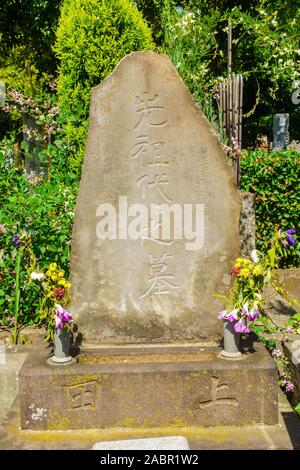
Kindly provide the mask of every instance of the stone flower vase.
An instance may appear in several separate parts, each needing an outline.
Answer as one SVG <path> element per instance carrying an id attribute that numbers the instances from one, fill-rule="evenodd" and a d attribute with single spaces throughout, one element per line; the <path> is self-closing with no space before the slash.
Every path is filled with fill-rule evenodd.
<path id="1" fill-rule="evenodd" d="M 69 353 L 70 345 L 70 330 L 63 326 L 62 328 L 55 330 L 54 337 L 54 354 L 51 358 L 53 362 L 58 363 L 64 363 L 71 362 L 72 358 Z"/>
<path id="2" fill-rule="evenodd" d="M 236 332 L 234 329 L 234 326 L 236 322 L 231 322 L 227 320 L 224 320 L 223 325 L 224 323 L 224 348 L 221 354 L 223 357 L 232 358 L 236 358 L 240 356 L 241 355 L 240 348 L 240 342 L 241 334 Z"/>

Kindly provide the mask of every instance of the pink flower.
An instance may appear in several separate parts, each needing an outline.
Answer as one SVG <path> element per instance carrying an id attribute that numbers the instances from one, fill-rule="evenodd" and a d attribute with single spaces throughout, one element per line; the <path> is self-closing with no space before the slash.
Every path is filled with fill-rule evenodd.
<path id="1" fill-rule="evenodd" d="M 225 310 L 220 312 L 219 311 L 218 318 L 219 319 L 225 319 L 227 316 L 227 311 Z"/>
<path id="2" fill-rule="evenodd" d="M 294 390 L 294 385 L 291 381 L 287 380 L 284 380 L 282 383 L 282 384 L 287 392 L 293 392 Z"/>
<path id="3" fill-rule="evenodd" d="M 242 319 L 240 319 L 234 326 L 235 331 L 239 333 L 250 333 L 250 330 L 248 326 L 244 320 Z"/>
<path id="4" fill-rule="evenodd" d="M 49 112 L 50 115 L 57 115 L 59 113 L 59 109 L 58 107 L 54 107 L 50 109 Z"/>
<path id="5" fill-rule="evenodd" d="M 227 310 L 226 310 L 219 312 L 218 317 L 218 319 L 228 320 L 230 322 L 237 321 L 238 319 L 238 309 L 235 309 L 227 313 Z"/>
<path id="6" fill-rule="evenodd" d="M 249 312 L 248 307 L 248 302 L 246 302 L 243 306 L 241 312 L 241 317 L 247 316 Z"/>
<path id="7" fill-rule="evenodd" d="M 71 321 L 72 320 L 72 316 L 71 313 L 65 310 L 64 311 L 62 314 L 61 318 L 63 322 L 63 323 L 67 323 Z"/>
<path id="8" fill-rule="evenodd" d="M 61 319 L 57 316 L 55 318 L 55 329 L 61 329 L 63 325 L 63 323 Z"/>
<path id="9" fill-rule="evenodd" d="M 260 314 L 258 310 L 251 309 L 248 313 L 248 321 L 254 321 L 255 319 L 260 317 Z"/>
<path id="10" fill-rule="evenodd" d="M 273 355 L 271 356 L 278 358 L 282 356 L 283 355 L 281 351 L 278 349 L 273 349 L 271 354 Z"/>
<path id="11" fill-rule="evenodd" d="M 60 328 L 65 324 L 70 323 L 72 320 L 72 316 L 70 312 L 64 309 L 61 305 L 57 304 L 56 307 L 56 325 L 60 325 L 59 326 L 55 326 L 57 330 L 59 328 Z"/>
<path id="12" fill-rule="evenodd" d="M 235 309 L 230 312 L 229 312 L 227 316 L 227 320 L 231 322 L 239 320 L 238 319 L 238 309 Z"/>
<path id="13" fill-rule="evenodd" d="M 293 333 L 293 327 L 289 326 L 288 326 L 286 330 L 288 334 L 289 333 Z"/>

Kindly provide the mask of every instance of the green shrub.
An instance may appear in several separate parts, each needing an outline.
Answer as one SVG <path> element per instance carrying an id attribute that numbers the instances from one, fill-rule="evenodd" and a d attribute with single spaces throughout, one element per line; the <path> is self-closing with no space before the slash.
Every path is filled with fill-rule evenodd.
<path id="1" fill-rule="evenodd" d="M 256 194 L 257 249 L 266 251 L 268 247 L 269 241 L 277 227 L 283 230 L 298 228 L 300 217 L 300 192 L 299 181 L 300 177 L 299 173 L 300 163 L 299 153 L 291 149 L 280 151 L 267 152 L 266 150 L 259 149 L 252 151 L 244 151 L 241 161 L 241 189 L 244 191 L 249 191 Z M 289 255 L 283 259 L 282 267 L 300 266 L 300 245 L 298 241 L 296 246 L 289 250 Z"/>
<path id="2" fill-rule="evenodd" d="M 65 0 L 62 7 L 55 48 L 57 56 L 60 61 L 60 69 L 58 85 L 58 89 L 61 105 L 66 105 L 74 115 L 87 117 L 89 105 L 89 97 L 91 87 L 98 85 L 114 68 L 121 58 L 135 50 L 151 49 L 153 45 L 150 30 L 144 22 L 141 15 L 130 0 Z"/>

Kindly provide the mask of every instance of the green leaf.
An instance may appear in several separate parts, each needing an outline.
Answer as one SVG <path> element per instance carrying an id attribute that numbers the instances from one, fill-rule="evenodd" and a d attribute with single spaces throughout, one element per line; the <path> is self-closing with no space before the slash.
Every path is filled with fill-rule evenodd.
<path id="1" fill-rule="evenodd" d="M 275 251 L 272 247 L 272 249 L 268 250 L 268 255 L 270 260 L 270 264 L 273 269 L 275 265 L 276 256 Z"/>

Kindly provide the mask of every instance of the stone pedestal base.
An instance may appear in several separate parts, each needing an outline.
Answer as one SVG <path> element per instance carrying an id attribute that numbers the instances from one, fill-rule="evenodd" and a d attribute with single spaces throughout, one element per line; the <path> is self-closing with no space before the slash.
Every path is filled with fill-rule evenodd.
<path id="1" fill-rule="evenodd" d="M 243 355 L 237 359 L 227 360 L 220 357 L 221 350 L 215 346 L 207 344 L 185 344 L 124 346 L 102 347 L 95 350 L 86 350 L 78 356 L 76 362 L 62 367 L 52 366 L 46 363 L 51 352 L 43 342 L 37 342 L 20 371 L 20 400 L 22 429 L 49 430 L 59 429 L 120 428 L 179 426 L 203 426 L 269 424 L 277 424 L 277 373 L 275 364 L 261 344 L 255 344 L 254 351 Z"/>

